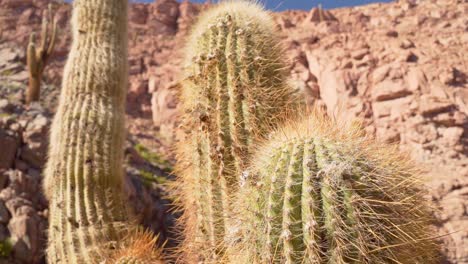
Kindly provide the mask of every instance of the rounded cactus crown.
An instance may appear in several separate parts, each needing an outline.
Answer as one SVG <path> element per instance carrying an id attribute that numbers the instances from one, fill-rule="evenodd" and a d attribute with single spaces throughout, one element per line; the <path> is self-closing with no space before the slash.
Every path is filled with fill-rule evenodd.
<path id="1" fill-rule="evenodd" d="M 335 122 L 316 112 L 297 121 L 292 121 L 272 134 L 270 139 L 254 154 L 245 189 L 240 192 L 240 216 L 246 224 L 242 227 L 245 238 L 240 242 L 241 255 L 246 256 L 248 263 L 432 263 L 436 247 L 430 239 L 430 226 L 431 218 L 417 178 L 418 173 L 407 158 L 398 153 L 394 147 L 383 146 L 368 138 L 362 136 L 362 131 L 356 126 L 350 126 L 343 122 Z"/>

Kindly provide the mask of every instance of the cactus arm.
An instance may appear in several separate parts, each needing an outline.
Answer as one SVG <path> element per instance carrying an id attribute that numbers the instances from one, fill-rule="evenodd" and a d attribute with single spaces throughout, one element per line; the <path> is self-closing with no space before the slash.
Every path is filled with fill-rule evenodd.
<path id="1" fill-rule="evenodd" d="M 46 54 L 48 59 L 51 55 L 55 47 L 56 42 L 57 28 L 57 20 L 54 20 L 52 24 L 52 29 L 50 38 L 49 43 Z"/>
<path id="2" fill-rule="evenodd" d="M 36 101 L 39 97 L 40 90 L 41 68 L 41 62 L 37 56 L 38 51 L 35 45 L 35 35 L 34 33 L 30 35 L 30 39 L 27 50 L 27 62 L 29 79 L 28 88 L 26 92 L 26 104 L 33 102 L 31 101 Z"/>
<path id="3" fill-rule="evenodd" d="M 35 42 L 35 35 L 33 32 L 30 37 L 30 38 L 27 50 L 27 62 L 28 68 L 30 75 L 34 75 L 38 72 L 37 67 L 36 51 Z"/>
<path id="4" fill-rule="evenodd" d="M 48 10 L 46 10 L 43 12 L 43 16 L 41 28 L 41 41 L 39 50 L 42 52 L 38 54 L 40 59 L 44 59 L 44 57 L 43 56 L 47 49 L 48 37 L 49 21 L 49 17 L 48 19 L 49 14 Z"/>

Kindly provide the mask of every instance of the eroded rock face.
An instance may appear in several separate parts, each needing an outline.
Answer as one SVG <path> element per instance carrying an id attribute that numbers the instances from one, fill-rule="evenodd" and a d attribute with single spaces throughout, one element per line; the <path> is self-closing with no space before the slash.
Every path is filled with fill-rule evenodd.
<path id="1" fill-rule="evenodd" d="M 467 18 L 468 2 L 459 0 L 443 0 L 425 1 L 399 0 L 391 3 L 333 10 L 321 13 L 319 9 L 308 11 L 290 11 L 274 14 L 291 66 L 291 84 L 305 92 L 307 102 L 325 107 L 330 114 L 344 113 L 350 118 L 361 118 L 366 132 L 380 140 L 397 144 L 422 166 L 425 171 L 426 184 L 433 200 L 442 209 L 438 214 L 439 223 L 437 227 L 444 243 L 444 253 L 447 263 L 464 263 L 468 257 L 468 203 L 465 196 L 468 191 L 468 71 L 466 64 L 468 49 Z M 133 4 L 130 10 L 129 50 L 130 77 L 128 108 L 130 134 L 164 152 L 173 141 L 177 123 L 177 90 L 182 77 L 181 72 L 183 60 L 182 48 L 186 37 L 199 12 L 208 7 L 186 1 L 180 3 L 174 0 L 159 1 L 149 4 Z M 25 174 L 39 174 L 44 161 L 40 155 L 47 143 L 43 128 L 48 126 L 38 113 L 31 113 L 24 122 L 18 115 L 16 102 L 24 99 L 24 91 L 16 88 L 26 83 L 27 75 L 24 69 L 24 51 L 13 51 L 0 44 L 0 83 L 8 80 L 8 85 L 0 89 L 0 111 L 9 115 L 0 120 L 0 143 L 6 154 L 0 156 L 0 169 L 18 170 Z M 47 0 L 2 0 L 0 10 L 0 28 L 2 45 L 24 46 L 32 30 L 39 31 L 41 10 L 47 6 Z M 69 26 L 70 5 L 64 4 L 57 7 L 57 16 L 62 33 L 47 71 L 45 80 L 58 86 L 70 43 Z M 50 110 L 59 91 L 46 89 L 42 106 Z M 142 196 L 134 195 L 134 201 L 140 201 L 139 210 L 147 204 L 151 195 Z M 16 194 L 8 188 L 9 180 L 0 179 L 0 187 L 5 186 L 5 196 Z M 146 212 L 146 218 L 159 217 L 157 208 Z M 0 226 L 0 237 L 9 232 L 6 224 Z M 0 223 L 8 218 L 2 209 L 0 201 Z M 2 71 L 11 75 L 6 79 Z M 1 101 L 9 95 L 7 102 Z"/>
<path id="2" fill-rule="evenodd" d="M 40 184 L 41 179 L 39 173 L 30 175 L 19 170 L 11 169 L 6 171 L 0 172 L 0 177 L 7 179 L 0 193 L 0 217 L 2 241 L 8 239 L 11 244 L 12 249 L 11 254 L 8 258 L 13 263 L 40 263 L 44 261 L 43 256 L 43 252 L 46 240 L 45 233 L 47 226 L 47 220 L 46 216 L 47 208 L 47 204 L 42 194 Z"/>

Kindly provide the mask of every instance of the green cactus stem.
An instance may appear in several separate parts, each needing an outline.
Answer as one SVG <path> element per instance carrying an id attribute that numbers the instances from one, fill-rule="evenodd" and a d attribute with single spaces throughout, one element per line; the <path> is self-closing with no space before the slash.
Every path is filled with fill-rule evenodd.
<path id="1" fill-rule="evenodd" d="M 222 261 L 225 237 L 231 232 L 229 215 L 231 211 L 230 197 L 238 190 L 241 173 L 258 137 L 265 135 L 267 130 L 274 124 L 281 112 L 293 103 L 292 91 L 286 83 L 287 70 L 272 19 L 269 14 L 256 4 L 240 1 L 228 1 L 220 4 L 202 15 L 194 28 L 187 45 L 185 70 L 186 76 L 181 92 L 181 99 L 184 116 L 182 128 L 187 131 L 186 135 L 180 142 L 178 149 L 178 169 L 181 179 L 179 189 L 185 213 L 185 245 L 182 249 L 198 261 L 217 262 Z"/>
<path id="2" fill-rule="evenodd" d="M 333 122 L 320 113 L 315 113 L 298 121 L 292 121 L 272 134 L 253 155 L 253 164 L 247 171 L 250 176 L 246 182 L 246 186 L 239 194 L 239 216 L 244 222 L 242 226 L 244 236 L 230 251 L 231 259 L 237 259 L 237 263 L 431 263 L 437 263 L 436 255 L 437 247 L 431 237 L 431 217 L 428 203 L 423 197 L 422 187 L 417 178 L 417 172 L 408 159 L 397 152 L 395 148 L 379 144 L 362 135 L 362 130 L 342 122 Z"/>
<path id="3" fill-rule="evenodd" d="M 144 254 L 134 255 L 135 249 L 141 243 L 155 245 L 139 233 L 126 206 L 126 199 L 123 189 L 124 180 L 123 159 L 123 151 L 125 135 L 125 106 L 128 69 L 127 62 L 127 0 L 74 0 L 73 5 L 72 30 L 73 34 L 73 42 L 64 73 L 62 89 L 58 109 L 52 125 L 48 163 L 45 174 L 44 187 L 46 195 L 50 203 L 47 258 L 48 263 L 68 263 L 72 264 L 91 263 L 113 263 L 121 258 L 137 259 L 142 263 L 155 263 L 158 257 L 151 247 L 146 246 Z"/>
<path id="4" fill-rule="evenodd" d="M 45 67 L 52 53 L 56 43 L 57 27 L 57 21 L 53 19 L 52 10 L 52 5 L 49 3 L 48 9 L 44 11 L 43 16 L 42 23 L 41 40 L 39 48 L 36 48 L 36 38 L 35 33 L 31 34 L 27 50 L 27 61 L 29 77 L 29 83 L 26 95 L 26 104 L 29 104 L 34 101 L 38 101 L 40 97 L 40 87 L 42 75 Z M 50 26 L 51 19 L 52 21 Z"/>

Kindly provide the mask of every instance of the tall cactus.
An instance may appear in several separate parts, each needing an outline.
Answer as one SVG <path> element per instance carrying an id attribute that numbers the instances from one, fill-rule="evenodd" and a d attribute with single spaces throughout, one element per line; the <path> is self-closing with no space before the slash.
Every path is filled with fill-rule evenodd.
<path id="1" fill-rule="evenodd" d="M 158 255 L 151 250 L 155 240 L 137 231 L 136 225 L 131 222 L 131 218 L 126 206 L 123 190 L 124 175 L 123 168 L 123 157 L 125 105 L 128 69 L 127 62 L 127 0 L 74 0 L 73 5 L 72 27 L 73 31 L 73 43 L 65 69 L 59 106 L 52 125 L 49 155 L 45 180 L 45 191 L 50 203 L 47 258 L 49 263 L 155 263 Z"/>
<path id="2" fill-rule="evenodd" d="M 230 253 L 241 263 L 436 263 L 434 256 L 436 247 L 431 238 L 430 224 L 431 220 L 427 204 L 422 195 L 420 183 L 416 179 L 417 173 L 407 158 L 397 153 L 394 148 L 380 145 L 362 136 L 361 130 L 348 126 L 343 122 L 335 123 L 318 112 L 300 121 L 291 121 L 272 135 L 255 153 L 252 166 L 247 170 L 249 175 L 245 188 L 240 192 L 239 217 L 245 222 L 242 227 L 245 237 Z"/>
<path id="3" fill-rule="evenodd" d="M 52 5 L 50 3 L 48 9 L 44 11 L 43 16 L 42 23 L 41 40 L 39 48 L 36 48 L 36 39 L 35 32 L 31 34 L 27 50 L 27 61 L 29 76 L 29 83 L 26 95 L 26 104 L 29 104 L 34 101 L 38 101 L 40 97 L 40 85 L 43 72 L 49 58 L 53 51 L 56 42 L 57 26 L 57 21 L 53 19 L 52 10 Z M 49 20 L 53 20 L 51 26 Z"/>
<path id="4" fill-rule="evenodd" d="M 219 263 L 223 257 L 225 236 L 232 231 L 229 217 L 231 210 L 230 198 L 238 188 L 239 180 L 246 161 L 253 150 L 253 144 L 258 136 L 263 136 L 282 111 L 292 103 L 292 93 L 286 82 L 287 71 L 273 22 L 268 13 L 256 4 L 240 1 L 228 1 L 220 4 L 203 14 L 194 28 L 188 42 L 186 54 L 186 77 L 180 94 L 183 107 L 183 128 L 188 132 L 178 146 L 178 168 L 181 179 L 179 190 L 181 194 L 185 213 L 185 242 L 184 251 L 197 260 Z"/>

